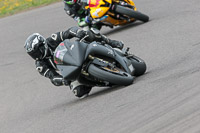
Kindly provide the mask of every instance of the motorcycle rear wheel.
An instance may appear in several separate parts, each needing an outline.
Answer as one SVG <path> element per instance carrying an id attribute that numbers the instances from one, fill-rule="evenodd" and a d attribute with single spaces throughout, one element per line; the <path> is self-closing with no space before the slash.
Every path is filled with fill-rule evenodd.
<path id="1" fill-rule="evenodd" d="M 116 5 L 115 10 L 117 13 L 128 16 L 132 18 L 136 18 L 134 19 L 139 20 L 144 22 L 148 22 L 149 20 L 149 16 L 148 16 L 144 14 L 139 12 L 140 11 L 135 11 L 132 9 L 118 5 Z"/>
<path id="2" fill-rule="evenodd" d="M 89 74 L 101 80 L 110 82 L 111 83 L 117 85 L 129 85 L 133 83 L 134 77 L 129 74 L 125 72 L 123 72 L 123 75 L 119 74 L 118 75 L 116 71 L 114 71 L 107 69 L 106 70 L 98 67 L 92 64 L 91 64 L 88 69 Z"/>

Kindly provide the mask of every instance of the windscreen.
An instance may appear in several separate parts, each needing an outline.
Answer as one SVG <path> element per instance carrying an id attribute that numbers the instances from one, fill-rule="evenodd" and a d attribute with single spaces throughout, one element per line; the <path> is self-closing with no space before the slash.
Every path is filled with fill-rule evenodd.
<path id="1" fill-rule="evenodd" d="M 59 44 L 59 45 L 56 49 L 54 53 L 54 62 L 57 64 L 63 64 L 63 60 L 64 56 L 68 50 L 64 44 L 65 43 L 63 43 Z"/>

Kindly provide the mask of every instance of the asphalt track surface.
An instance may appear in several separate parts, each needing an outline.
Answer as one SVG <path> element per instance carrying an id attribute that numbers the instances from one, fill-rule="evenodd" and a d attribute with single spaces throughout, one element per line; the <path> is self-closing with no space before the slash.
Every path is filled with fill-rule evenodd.
<path id="1" fill-rule="evenodd" d="M 121 40 L 130 48 L 132 52 L 145 60 L 148 67 L 146 74 L 137 78 L 133 84 L 126 87 L 104 88 L 94 88 L 91 92 L 90 96 L 84 99 L 79 99 L 74 96 L 68 87 L 56 87 L 51 84 L 49 80 L 39 75 L 35 69 L 34 62 L 25 52 L 23 48 L 25 39 L 33 32 L 38 32 L 47 37 L 52 33 L 66 29 L 77 24 L 71 18 L 67 16 L 63 10 L 64 6 L 62 2 L 29 11 L 12 16 L 0 19 L 0 121 L 0 133 L 200 133 L 200 5 L 200 0 L 135 0 L 135 4 L 140 11 L 150 16 L 150 21 L 144 24 L 139 21 L 133 24 L 123 27 L 118 27 L 114 29 L 107 28 L 103 28 L 102 33 L 113 39 Z"/>

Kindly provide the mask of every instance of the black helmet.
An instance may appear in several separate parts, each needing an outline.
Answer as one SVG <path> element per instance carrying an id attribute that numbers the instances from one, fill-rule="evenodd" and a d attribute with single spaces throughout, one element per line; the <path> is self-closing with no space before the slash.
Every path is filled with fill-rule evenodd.
<path id="1" fill-rule="evenodd" d="M 36 60 L 40 59 L 44 59 L 42 58 L 46 57 L 48 49 L 48 45 L 46 43 L 46 39 L 38 33 L 33 33 L 35 34 L 30 35 L 25 42 L 24 48 L 25 48 L 27 53 L 34 59 Z"/>

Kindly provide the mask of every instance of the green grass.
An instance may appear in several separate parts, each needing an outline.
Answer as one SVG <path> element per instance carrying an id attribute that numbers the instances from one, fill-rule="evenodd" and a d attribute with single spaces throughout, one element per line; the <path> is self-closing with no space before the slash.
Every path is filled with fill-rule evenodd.
<path id="1" fill-rule="evenodd" d="M 62 1 L 60 0 L 0 0 L 0 17 L 9 16 L 7 15 L 12 15 L 19 12 L 30 9 L 44 5 L 47 5 L 55 2 Z"/>

